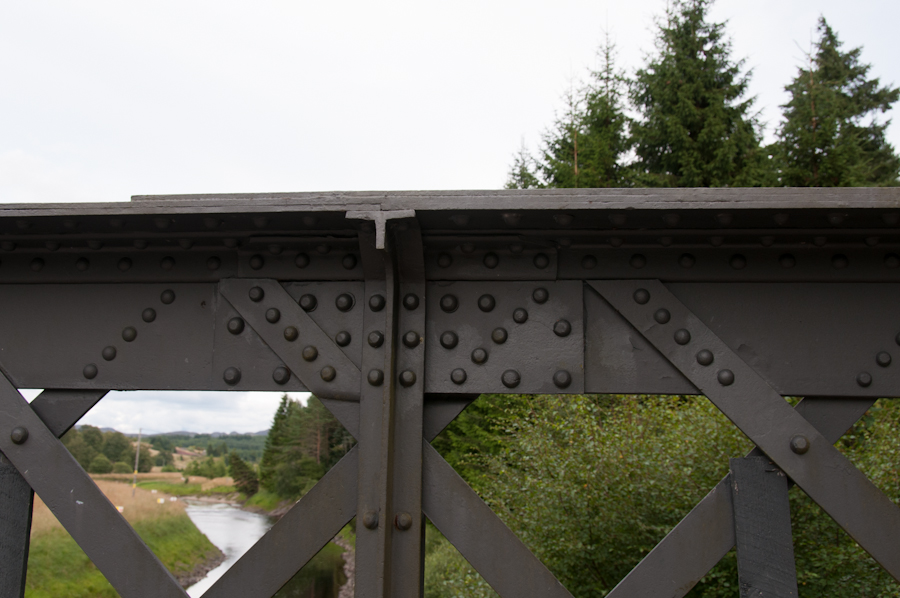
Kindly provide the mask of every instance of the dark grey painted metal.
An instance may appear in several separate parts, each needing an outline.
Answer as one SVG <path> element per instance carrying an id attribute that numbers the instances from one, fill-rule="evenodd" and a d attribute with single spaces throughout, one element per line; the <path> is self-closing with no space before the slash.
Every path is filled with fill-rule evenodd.
<path id="1" fill-rule="evenodd" d="M 426 347 L 423 337 L 426 326 L 426 291 L 421 236 L 417 222 L 404 220 L 389 223 L 386 247 L 394 267 L 387 270 L 387 284 L 395 289 L 395 295 L 388 300 L 394 311 L 394 323 L 391 348 L 393 352 L 393 397 L 391 418 L 393 445 L 389 458 L 392 462 L 385 470 L 392 477 L 391 498 L 391 511 L 385 525 L 390 525 L 390 574 L 385 593 L 393 598 L 417 598 L 422 595 L 424 579 L 424 528 L 422 512 L 422 456 Z M 419 334 L 419 342 L 410 347 L 398 340 L 408 332 Z M 409 518 L 409 526 L 401 525 L 400 517 Z M 405 378 L 411 372 L 415 378 Z"/>
<path id="2" fill-rule="evenodd" d="M 584 324 L 583 315 L 582 282 L 529 281 L 478 283 L 471 282 L 431 283 L 427 286 L 428 320 L 426 324 L 425 344 L 429 355 L 426 373 L 426 391 L 447 393 L 470 392 L 510 392 L 525 393 L 584 392 Z M 507 386 L 503 380 L 503 373 L 510 370 L 517 371 L 521 379 L 516 386 Z M 561 388 L 554 384 L 554 375 L 561 370 L 567 372 L 571 379 L 568 385 Z M 450 297 L 456 307 L 449 312 L 442 308 L 441 302 Z M 455 335 L 455 345 L 449 346 L 442 337 L 448 333 Z M 465 371 L 464 382 L 454 381 L 454 371 Z M 568 325 L 568 332 L 560 328 L 561 335 L 554 332 L 556 325 Z M 502 337 L 492 339 L 494 331 L 502 331 Z M 483 351 L 484 361 L 475 357 L 478 350 Z M 546 293 L 536 301 L 535 294 L 542 291 Z"/>
<path id="3" fill-rule="evenodd" d="M 424 469 L 424 487 L 423 506 L 426 515 L 472 565 L 502 598 L 529 597 L 572 597 L 553 575 L 509 529 L 437 452 L 429 443 L 423 441 Z"/>
<path id="4" fill-rule="evenodd" d="M 609 594 L 608 598 L 654 598 L 660 596 L 682 597 L 726 555 L 735 545 L 733 509 L 731 491 L 731 477 L 729 473 L 712 490 Z M 797 405 L 796 411 L 815 427 L 830 442 L 835 443 L 876 401 L 869 399 L 806 398 Z M 748 456 L 761 456 L 763 452 L 755 448 Z"/>
<path id="5" fill-rule="evenodd" d="M 0 452 L 0 598 L 24 598 L 32 516 L 33 492 L 31 488 L 15 467 Z"/>
<path id="6" fill-rule="evenodd" d="M 557 252 L 554 242 L 532 243 L 525 244 L 519 237 L 475 237 L 455 236 L 451 238 L 436 237 L 428 240 L 425 260 L 427 280 L 557 280 Z"/>
<path id="7" fill-rule="evenodd" d="M 793 549 L 787 476 L 766 457 L 749 457 L 730 460 L 732 500 L 733 504 L 740 591 L 741 597 L 797 598 L 798 588 Z"/>
<path id="8" fill-rule="evenodd" d="M 260 279 L 233 279 L 220 283 L 220 292 L 248 324 L 282 360 L 283 365 L 302 381 L 303 385 L 317 395 L 334 399 L 358 400 L 359 395 L 360 373 L 358 367 L 297 303 L 289 293 L 277 281 Z M 252 288 L 263 289 L 264 297 L 258 303 L 251 300 L 249 293 Z M 290 326 L 296 327 L 299 335 L 293 342 L 285 337 L 285 329 Z M 314 347 L 316 355 L 310 362 L 303 355 L 306 347 Z M 277 310 L 279 316 L 276 322 L 267 321 L 267 314 L 271 310 Z M 325 370 L 332 367 L 335 375 L 332 379 L 326 379 Z"/>
<path id="9" fill-rule="evenodd" d="M 431 395 L 425 394 L 423 437 L 430 442 L 435 438 L 467 407 L 478 398 L 478 395 Z"/>
<path id="10" fill-rule="evenodd" d="M 658 281 L 591 281 L 591 285 L 641 332 L 735 424 L 895 578 L 900 580 L 900 553 L 897 549 L 895 530 L 900 529 L 900 509 L 877 488 L 801 416 L 793 411 L 779 394 Z M 790 450 L 790 441 L 796 434 L 806 437 L 811 445 L 807 453 L 799 455 Z M 673 341 L 673 333 L 680 328 L 689 330 L 693 339 L 686 347 Z M 704 348 L 715 356 L 714 365 L 702 366 L 695 357 Z M 649 291 L 651 299 L 643 305 L 635 301 L 633 295 L 639 288 Z M 668 310 L 670 315 L 663 324 L 653 317 L 661 309 Z M 722 377 L 724 373 L 732 375 L 733 384 Z"/>
<path id="11" fill-rule="evenodd" d="M 56 437 L 60 437 L 79 421 L 95 404 L 108 393 L 104 390 L 51 390 L 42 391 L 30 404 L 31 408 Z"/>
<path id="12" fill-rule="evenodd" d="M 241 598 L 251 596 L 270 597 L 286 583 L 337 534 L 353 518 L 356 509 L 357 477 L 359 449 L 355 446 L 247 552 L 204 593 L 205 598 Z"/>
<path id="13" fill-rule="evenodd" d="M 174 578 L 98 488 L 56 437 L 45 425 L 11 384 L 3 376 L 0 380 L 0 421 L 6 422 L 7 430 L 0 433 L 0 449 L 21 474 L 121 596 L 127 598 L 148 596 L 161 597 L 187 596 Z M 22 444 L 13 444 L 8 433 L 15 426 L 24 426 L 29 432 L 27 441 Z M 104 530 L 103 534 L 97 534 L 97 530 Z"/>

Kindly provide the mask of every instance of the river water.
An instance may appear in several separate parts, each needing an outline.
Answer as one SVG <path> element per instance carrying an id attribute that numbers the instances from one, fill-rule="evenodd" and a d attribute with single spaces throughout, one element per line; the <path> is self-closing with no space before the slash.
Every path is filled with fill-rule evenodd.
<path id="1" fill-rule="evenodd" d="M 272 525 L 270 518 L 226 504 L 194 503 L 188 501 L 187 514 L 202 533 L 225 554 L 226 559 L 203 579 L 186 590 L 191 598 L 198 598 L 217 580 L 261 537 L 265 534 Z"/>

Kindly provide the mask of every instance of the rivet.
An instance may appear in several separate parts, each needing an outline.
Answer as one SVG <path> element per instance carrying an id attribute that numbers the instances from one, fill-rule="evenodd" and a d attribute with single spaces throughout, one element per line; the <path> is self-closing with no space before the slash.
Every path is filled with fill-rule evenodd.
<path id="1" fill-rule="evenodd" d="M 120 259 L 117 264 L 118 269 L 123 272 L 129 270 L 132 266 L 132 260 L 126 257 Z"/>
<path id="2" fill-rule="evenodd" d="M 549 294 L 547 289 L 541 287 L 534 290 L 532 297 L 535 302 L 539 304 L 545 304 L 549 298 Z"/>
<path id="3" fill-rule="evenodd" d="M 107 346 L 102 350 L 101 354 L 104 360 L 109 361 L 114 360 L 117 354 L 117 349 L 113 346 Z"/>
<path id="4" fill-rule="evenodd" d="M 611 246 L 616 248 L 622 246 L 623 244 L 623 239 L 619 237 L 611 237 L 608 241 Z"/>
<path id="5" fill-rule="evenodd" d="M 135 340 L 137 336 L 137 332 L 135 328 L 131 327 L 126 327 L 122 333 L 122 338 L 127 342 L 131 342 Z"/>
<path id="6" fill-rule="evenodd" d="M 75 264 L 76 268 L 80 271 L 84 271 L 88 270 L 90 264 L 88 259 L 82 257 L 77 260 Z"/>
<path id="7" fill-rule="evenodd" d="M 473 243 L 469 242 L 468 242 L 461 244 L 460 248 L 463 253 L 471 254 L 475 251 L 475 247 Z"/>
<path id="8" fill-rule="evenodd" d="M 44 266 L 44 260 L 40 258 L 34 258 L 31 263 L 31 269 L 36 272 L 41 270 Z"/>
<path id="9" fill-rule="evenodd" d="M 173 290 L 167 289 L 162 292 L 160 296 L 161 303 L 168 305 L 173 303 L 175 299 L 175 294 Z"/>
<path id="10" fill-rule="evenodd" d="M 97 376 L 98 372 L 98 367 L 94 364 L 87 364 L 83 369 L 83 374 L 84 378 L 89 379 L 93 379 Z"/>
<path id="11" fill-rule="evenodd" d="M 844 269 L 849 265 L 849 261 L 846 255 L 841 254 L 837 254 L 832 257 L 832 264 L 833 268 L 838 269 Z"/>
<path id="12" fill-rule="evenodd" d="M 273 255 L 279 255 L 283 252 L 283 247 L 279 244 L 270 244 L 268 248 L 270 253 Z"/>
<path id="13" fill-rule="evenodd" d="M 471 358 L 472 362 L 479 365 L 483 364 L 487 361 L 488 357 L 487 351 L 482 348 L 477 348 L 471 353 Z"/>
<path id="14" fill-rule="evenodd" d="M 4 242 L 0 242 L 0 248 L 4 251 L 10 252 L 15 250 L 16 246 L 17 245 L 13 242 L 9 241 L 2 241 Z"/>
<path id="15" fill-rule="evenodd" d="M 523 308 L 516 308 L 513 313 L 513 319 L 516 323 L 521 324 L 525 323 L 528 319 L 528 312 Z"/>
<path id="16" fill-rule="evenodd" d="M 375 511 L 371 510 L 367 510 L 364 514 L 362 518 L 363 525 L 368 529 L 372 530 L 377 529 L 379 520 L 378 515 Z"/>
<path id="17" fill-rule="evenodd" d="M 347 312 L 351 310 L 355 303 L 355 299 L 352 294 L 346 293 L 341 293 L 335 300 L 335 305 L 339 311 L 343 312 Z"/>
<path id="18" fill-rule="evenodd" d="M 711 351 L 705 349 L 698 352 L 696 356 L 696 359 L 699 364 L 704 366 L 708 366 L 712 364 L 714 360 L 714 357 Z"/>
<path id="19" fill-rule="evenodd" d="M 291 377 L 291 373 L 287 368 L 283 366 L 279 366 L 274 369 L 272 377 L 275 382 L 280 385 L 284 385 L 289 381 Z"/>
<path id="20" fill-rule="evenodd" d="M 449 253 L 444 252 L 439 254 L 437 262 L 439 267 L 444 268 L 449 267 L 452 263 L 452 258 Z"/>
<path id="21" fill-rule="evenodd" d="M 369 334 L 367 339 L 368 343 L 371 347 L 376 348 L 380 347 L 383 343 L 384 337 L 382 333 L 378 331 L 374 331 Z"/>
<path id="22" fill-rule="evenodd" d="M 303 311 L 310 312 L 315 310 L 317 306 L 317 300 L 315 296 L 310 294 L 303 294 L 298 302 Z"/>
<path id="23" fill-rule="evenodd" d="M 265 261 L 261 254 L 255 254 L 249 259 L 249 263 L 250 267 L 254 270 L 259 270 L 264 267 Z"/>
<path id="24" fill-rule="evenodd" d="M 684 268 L 691 268 L 695 265 L 696 261 L 695 257 L 691 254 L 685 253 L 680 256 L 679 261 L 679 265 Z"/>
<path id="25" fill-rule="evenodd" d="M 175 265 L 175 261 L 173 257 L 167 256 L 160 261 L 160 265 L 164 270 L 168 271 L 173 269 Z"/>
<path id="26" fill-rule="evenodd" d="M 762 246 L 766 247 L 770 247 L 774 244 L 775 240 L 775 236 L 764 236 L 760 238 L 760 242 Z"/>
<path id="27" fill-rule="evenodd" d="M 291 342 L 295 341 L 298 337 L 299 333 L 296 327 L 292 326 L 289 326 L 284 329 L 284 336 L 285 340 Z"/>
<path id="28" fill-rule="evenodd" d="M 791 438 L 790 445 L 791 451 L 796 454 L 801 455 L 807 453 L 810 447 L 810 442 L 805 436 L 801 435 L 797 435 Z"/>
<path id="29" fill-rule="evenodd" d="M 885 266 L 889 268 L 897 268 L 900 264 L 900 258 L 895 254 L 889 254 L 885 256 L 884 261 Z"/>
<path id="30" fill-rule="evenodd" d="M 335 342 L 339 347 L 345 347 L 349 345 L 352 339 L 350 333 L 346 331 L 339 331 L 335 336 Z"/>
<path id="31" fill-rule="evenodd" d="M 315 248 L 316 252 L 320 254 L 321 255 L 325 255 L 329 253 L 330 252 L 330 248 L 328 245 L 324 244 L 320 244 Z"/>
<path id="32" fill-rule="evenodd" d="M 553 330 L 556 335 L 562 337 L 568 336 L 571 332 L 571 325 L 566 319 L 561 319 L 554 324 Z"/>
<path id="33" fill-rule="evenodd" d="M 183 249 L 186 250 L 190 249 L 193 245 L 193 241 L 189 239 L 183 238 L 178 241 L 179 246 Z"/>
<path id="34" fill-rule="evenodd" d="M 303 226 L 312 227 L 318 222 L 318 217 L 311 215 L 305 215 L 302 219 Z"/>
<path id="35" fill-rule="evenodd" d="M 458 300 L 456 296 L 451 294 L 446 294 L 441 298 L 440 302 L 440 306 L 443 311 L 447 313 L 451 313 L 455 312 L 458 308 Z"/>
<path id="36" fill-rule="evenodd" d="M 746 267 L 747 263 L 746 257 L 740 254 L 735 254 L 730 258 L 729 263 L 732 268 L 738 270 L 742 269 Z"/>
<path id="37" fill-rule="evenodd" d="M 883 214 L 882 218 L 885 223 L 892 226 L 897 225 L 900 221 L 900 213 L 892 212 L 894 213 L 887 213 Z"/>
<path id="38" fill-rule="evenodd" d="M 675 332 L 674 337 L 675 342 L 680 345 L 685 345 L 689 343 L 691 339 L 691 336 L 689 331 L 685 329 L 680 329 Z"/>
<path id="39" fill-rule="evenodd" d="M 443 332 L 440 338 L 440 342 L 443 347 L 447 349 L 452 349 L 456 347 L 458 343 L 458 338 L 456 334 L 451 331 Z"/>
<path id="40" fill-rule="evenodd" d="M 239 243 L 237 239 L 233 238 L 224 238 L 222 241 L 223 245 L 231 249 L 234 249 L 238 247 Z"/>
<path id="41" fill-rule="evenodd" d="M 643 305 L 649 302 L 650 298 L 650 293 L 646 289 L 640 288 L 634 292 L 633 297 L 634 301 L 639 304 Z"/>
<path id="42" fill-rule="evenodd" d="M 563 226 L 567 226 L 571 225 L 574 221 L 574 216 L 567 214 L 554 214 L 554 219 L 559 225 Z"/>
<path id="43" fill-rule="evenodd" d="M 252 219 L 253 223 L 258 228 L 265 228 L 268 223 L 268 218 L 263 216 L 257 216 Z"/>
<path id="44" fill-rule="evenodd" d="M 419 304 L 419 297 L 413 293 L 409 293 L 403 297 L 403 303 L 404 307 L 408 310 L 414 310 L 418 308 Z"/>
<path id="45" fill-rule="evenodd" d="M 207 267 L 210 271 L 214 271 L 218 270 L 221 266 L 221 262 L 220 258 L 214 256 L 207 259 Z"/>
<path id="46" fill-rule="evenodd" d="M 483 262 L 484 266 L 490 269 L 496 268 L 499 264 L 499 257 L 495 253 L 491 252 L 485 255 Z"/>
<path id="47" fill-rule="evenodd" d="M 729 213 L 720 213 L 716 215 L 716 219 L 719 224 L 723 226 L 728 226 L 732 224 L 733 220 L 733 214 Z"/>
<path id="48" fill-rule="evenodd" d="M 336 376 L 336 372 L 335 368 L 329 365 L 324 367 L 320 372 L 320 376 L 324 381 L 329 382 L 333 381 Z"/>
<path id="49" fill-rule="evenodd" d="M 259 302 L 263 299 L 265 294 L 263 289 L 259 287 L 252 287 L 249 291 L 249 298 L 254 302 Z"/>
<path id="50" fill-rule="evenodd" d="M 506 224 L 510 226 L 516 226 L 520 221 L 523 215 L 519 213 L 509 212 L 505 213 L 501 214 L 501 217 Z"/>
<path id="51" fill-rule="evenodd" d="M 550 261 L 547 255 L 543 253 L 538 253 L 534 258 L 533 262 L 535 266 L 539 269 L 546 269 L 549 265 Z"/>
<path id="52" fill-rule="evenodd" d="M 734 383 L 735 377 L 732 371 L 727 369 L 722 369 L 717 374 L 717 379 L 720 384 L 724 386 L 728 386 Z"/>
<path id="53" fill-rule="evenodd" d="M 876 363 L 882 367 L 886 367 L 890 365 L 892 361 L 892 356 L 887 352 L 883 351 L 876 354 Z"/>
<path id="54" fill-rule="evenodd" d="M 413 331 L 409 331 L 404 334 L 402 341 L 405 346 L 409 348 L 414 348 L 418 346 L 420 342 L 420 336 L 417 332 Z"/>
<path id="55" fill-rule="evenodd" d="M 711 237 L 710 237 L 709 241 L 712 246 L 717 247 L 721 246 L 724 242 L 724 237 L 720 236 L 713 236 Z"/>
<path id="56" fill-rule="evenodd" d="M 223 379 L 225 383 L 231 386 L 238 384 L 241 378 L 241 371 L 237 368 L 233 367 L 229 367 L 225 369 L 223 375 Z"/>
<path id="57" fill-rule="evenodd" d="M 478 306 L 481 311 L 486 312 L 490 312 L 495 308 L 496 302 L 493 296 L 489 294 L 485 294 L 478 298 Z"/>
<path id="58" fill-rule="evenodd" d="M 64 229 L 65 228 L 68 230 L 75 230 L 78 226 L 78 222 L 70 219 L 68 219 L 63 222 Z"/>
<path id="59" fill-rule="evenodd" d="M 624 226 L 627 220 L 627 216 L 624 214 L 618 213 L 608 214 L 608 218 L 614 226 L 619 227 Z"/>
<path id="60" fill-rule="evenodd" d="M 410 529 L 412 525 L 412 518 L 409 514 L 404 512 L 399 514 L 395 517 L 395 525 L 398 529 L 402 531 L 406 531 Z"/>
<path id="61" fill-rule="evenodd" d="M 103 247 L 103 243 L 101 241 L 97 240 L 89 240 L 87 243 L 88 247 L 93 250 L 98 250 L 102 248 Z"/>
<path id="62" fill-rule="evenodd" d="M 356 267 L 357 263 L 357 259 L 355 255 L 351 254 L 346 254 L 342 259 L 342 265 L 345 269 L 350 270 Z"/>
<path id="63" fill-rule="evenodd" d="M 779 257 L 779 262 L 782 267 L 786 269 L 793 268 L 796 264 L 796 260 L 794 256 L 790 254 L 784 254 Z"/>
<path id="64" fill-rule="evenodd" d="M 787 223 L 789 219 L 789 215 L 785 213 L 778 213 L 773 216 L 773 219 L 778 226 L 783 226 Z"/>
<path id="65" fill-rule="evenodd" d="M 294 260 L 295 266 L 301 269 L 305 268 L 310 264 L 310 259 L 308 255 L 304 253 L 298 253 Z"/>
<path id="66" fill-rule="evenodd" d="M 846 217 L 846 214 L 838 213 L 830 213 L 827 218 L 830 224 L 836 226 L 842 224 Z"/>
<path id="67" fill-rule="evenodd" d="M 213 217 L 205 217 L 203 220 L 204 226 L 209 229 L 215 229 L 219 227 L 221 223 L 217 218 Z"/>
<path id="68" fill-rule="evenodd" d="M 142 320 L 148 323 L 153 322 L 156 318 L 156 313 L 154 309 L 150 308 L 146 308 L 142 313 Z"/>
<path id="69" fill-rule="evenodd" d="M 399 381 L 401 385 L 408 388 L 415 384 L 416 380 L 416 376 L 414 372 L 410 370 L 405 370 L 399 374 Z"/>
<path id="70" fill-rule="evenodd" d="M 373 386 L 382 386 L 384 379 L 384 374 L 382 370 L 378 369 L 373 369 L 368 372 L 367 379 L 368 383 Z"/>
<path id="71" fill-rule="evenodd" d="M 385 307 L 386 303 L 384 296 L 378 294 L 370 296 L 368 303 L 371 311 L 376 312 L 380 312 Z"/>
<path id="72" fill-rule="evenodd" d="M 880 238 L 876 236 L 870 236 L 865 238 L 865 242 L 867 246 L 872 247 L 876 246 L 879 242 Z"/>
<path id="73" fill-rule="evenodd" d="M 508 338 L 508 333 L 504 328 L 500 327 L 493 330 L 491 334 L 491 337 L 494 343 L 498 344 L 502 344 L 506 342 Z"/>
<path id="74" fill-rule="evenodd" d="M 630 264 L 633 268 L 637 269 L 641 269 L 646 265 L 647 261 L 645 256 L 641 254 L 634 254 L 630 260 Z"/>
<path id="75" fill-rule="evenodd" d="M 857 377 L 857 382 L 859 386 L 863 387 L 867 387 L 871 385 L 872 381 L 872 376 L 866 372 L 861 372 Z"/>
<path id="76" fill-rule="evenodd" d="M 660 324 L 665 324 L 669 322 L 671 317 L 670 312 L 664 308 L 659 308 L 654 314 L 654 320 Z"/>
<path id="77" fill-rule="evenodd" d="M 11 441 L 15 444 L 20 445 L 26 442 L 29 436 L 27 428 L 20 426 L 16 426 L 11 432 L 10 437 Z"/>
<path id="78" fill-rule="evenodd" d="M 31 223 L 27 220 L 21 219 L 17 221 L 17 225 L 19 229 L 24 230 L 28 229 L 31 227 Z"/>
<path id="79" fill-rule="evenodd" d="M 668 213 L 663 216 L 664 223 L 668 226 L 672 227 L 676 226 L 680 220 L 680 215 L 676 213 Z"/>
<path id="80" fill-rule="evenodd" d="M 467 375 L 464 369 L 458 368 L 452 371 L 450 376 L 453 383 L 459 385 L 463 384 L 467 379 Z"/>
<path id="81" fill-rule="evenodd" d="M 558 370 L 553 376 L 553 381 L 555 385 L 559 388 L 563 389 L 569 387 L 572 381 L 572 376 L 568 371 L 564 370 Z"/>
<path id="82" fill-rule="evenodd" d="M 311 362 L 317 359 L 318 355 L 317 347 L 312 346 L 305 346 L 301 353 L 302 358 L 307 362 Z"/>
<path id="83" fill-rule="evenodd" d="M 45 247 L 50 251 L 57 251 L 60 247 L 60 243 L 55 241 L 49 241 L 45 242 Z"/>
<path id="84" fill-rule="evenodd" d="M 514 243 L 509 246 L 509 250 L 514 254 L 521 254 L 524 250 L 524 245 L 520 243 Z"/>
<path id="85" fill-rule="evenodd" d="M 817 236 L 813 238 L 813 242 L 816 246 L 821 247 L 825 245 L 827 241 L 827 238 L 823 236 Z"/>
<path id="86" fill-rule="evenodd" d="M 597 265 L 597 259 L 592 255 L 587 255 L 582 258 L 582 263 L 581 261 L 582 268 L 587 269 L 594 269 Z"/>
<path id="87" fill-rule="evenodd" d="M 508 388 L 513 388 L 517 387 L 520 383 L 521 379 L 520 374 L 515 370 L 506 370 L 501 377 L 501 383 Z"/>
<path id="88" fill-rule="evenodd" d="M 265 316 L 266 320 L 270 323 L 277 323 L 280 319 L 280 311 L 276 308 L 271 308 L 266 311 Z"/>
<path id="89" fill-rule="evenodd" d="M 567 248 L 571 246 L 572 242 L 572 239 L 568 237 L 561 237 L 557 239 L 557 243 L 559 247 Z"/>

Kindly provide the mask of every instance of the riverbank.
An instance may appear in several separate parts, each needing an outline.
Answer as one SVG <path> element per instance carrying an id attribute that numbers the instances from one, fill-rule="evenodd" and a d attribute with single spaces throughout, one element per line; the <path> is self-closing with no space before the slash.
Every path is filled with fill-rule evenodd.
<path id="1" fill-rule="evenodd" d="M 138 488 L 133 497 L 131 487 L 125 484 L 97 479 L 97 484 L 111 502 L 122 510 L 122 514 L 183 587 L 189 586 L 219 564 L 225 555 L 201 533 L 186 514 L 184 503 L 165 494 Z M 117 593 L 39 498 L 35 498 L 26 589 L 27 598 L 56 598 L 62 596 L 69 598 L 117 598 Z"/>

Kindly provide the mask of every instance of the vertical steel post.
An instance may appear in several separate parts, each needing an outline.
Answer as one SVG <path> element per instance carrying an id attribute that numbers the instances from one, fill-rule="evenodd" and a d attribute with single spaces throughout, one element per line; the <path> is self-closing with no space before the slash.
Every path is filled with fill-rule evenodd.
<path id="1" fill-rule="evenodd" d="M 11 463 L 0 452 L 0 598 L 20 598 L 24 596 L 31 527 L 33 499 L 34 494 L 30 486 Z"/>

